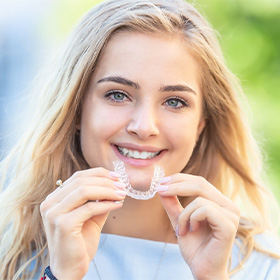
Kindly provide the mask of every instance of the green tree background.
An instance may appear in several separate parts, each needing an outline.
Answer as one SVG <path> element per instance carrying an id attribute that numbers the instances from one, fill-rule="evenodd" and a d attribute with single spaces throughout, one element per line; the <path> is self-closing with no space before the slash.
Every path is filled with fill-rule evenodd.
<path id="1" fill-rule="evenodd" d="M 241 83 L 250 105 L 251 111 L 249 116 L 253 129 L 254 134 L 263 148 L 265 155 L 265 167 L 269 183 L 280 203 L 280 129 L 279 129 L 280 117 L 279 111 L 280 99 L 280 0 L 198 0 L 192 2 L 198 9 L 209 21 L 218 32 L 223 51 L 229 67 L 237 76 Z M 51 40 L 59 41 L 63 39 L 81 15 L 95 4 L 103 1 L 91 0 L 57 0 L 55 4 L 54 8 L 50 14 L 51 19 L 47 17 L 45 23 L 45 35 L 50 37 Z"/>
<path id="2" fill-rule="evenodd" d="M 263 149 L 265 162 L 264 167 L 267 174 L 267 180 L 280 203 L 280 131 L 279 127 L 280 119 L 279 109 L 280 101 L 280 1 L 269 0 L 265 1 L 259 0 L 200 0 L 196 2 L 204 13 L 215 29 L 219 32 L 222 48 L 230 69 L 236 74 L 240 81 L 246 96 L 247 96 L 251 110 L 249 117 L 253 128 L 253 132 Z"/>

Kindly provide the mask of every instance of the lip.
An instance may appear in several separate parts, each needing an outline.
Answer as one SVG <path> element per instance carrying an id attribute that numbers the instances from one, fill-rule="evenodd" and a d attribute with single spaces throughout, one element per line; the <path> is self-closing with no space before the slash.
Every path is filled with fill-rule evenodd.
<path id="1" fill-rule="evenodd" d="M 143 167 L 155 164 L 156 162 L 160 160 L 165 153 L 167 149 L 159 149 L 154 147 L 148 146 L 141 146 L 130 143 L 114 143 L 116 144 L 111 144 L 112 148 L 117 156 L 120 160 L 126 163 L 134 166 Z M 152 158 L 146 159 L 136 159 L 123 156 L 119 151 L 117 147 L 118 146 L 132 150 L 136 150 L 141 152 L 144 151 L 155 153 L 159 152 L 161 153 L 157 156 Z"/>

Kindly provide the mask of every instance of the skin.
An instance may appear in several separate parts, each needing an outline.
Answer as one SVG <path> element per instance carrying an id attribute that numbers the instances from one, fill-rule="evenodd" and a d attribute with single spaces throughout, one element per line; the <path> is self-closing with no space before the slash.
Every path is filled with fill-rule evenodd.
<path id="1" fill-rule="evenodd" d="M 112 37 L 105 48 L 96 70 L 93 75 L 84 100 L 80 127 L 81 131 L 81 146 L 84 157 L 91 168 L 76 173 L 64 182 L 64 186 L 48 196 L 41 206 L 41 210 L 49 246 L 51 267 L 54 275 L 59 279 L 82 279 L 87 272 L 89 264 L 96 252 L 101 232 L 168 242 L 178 243 L 183 257 L 189 266 L 195 279 L 228 279 L 227 266 L 239 222 L 239 211 L 233 203 L 202 177 L 180 173 L 188 161 L 204 126 L 202 107 L 203 96 L 200 87 L 200 67 L 180 37 L 163 34 L 147 34 L 132 32 L 119 32 Z M 148 190 L 155 164 L 162 166 L 167 176 L 162 180 L 155 197 L 147 201 L 140 201 L 126 197 L 122 204 L 125 194 L 116 174 L 108 171 L 113 169 L 112 162 L 118 159 L 124 160 L 131 185 L 138 190 Z M 134 159 L 123 157 L 115 145 L 141 151 L 161 152 L 152 159 Z M 184 209 L 176 196 L 190 197 L 191 201 Z"/>
<path id="2" fill-rule="evenodd" d="M 164 155 L 156 158 L 152 161 L 144 160 L 126 164 L 126 169 L 132 186 L 142 190 L 146 189 L 150 184 L 155 164 L 161 165 L 164 169 L 166 174 L 170 175 L 181 171 L 185 166 L 191 155 L 196 142 L 204 126 L 204 120 L 202 120 L 202 96 L 199 85 L 200 68 L 192 56 L 187 52 L 182 40 L 162 35 L 156 36 L 151 41 L 151 36 L 141 34 L 119 33 L 111 39 L 102 57 L 98 67 L 91 81 L 84 103 L 81 121 L 81 144 L 84 157 L 91 167 L 103 166 L 109 169 L 113 168 L 112 161 L 122 159 L 127 163 L 126 159 L 121 158 L 119 153 L 116 153 L 112 145 L 117 145 L 128 148 L 136 144 L 136 150 L 148 150 L 147 146 L 153 151 L 163 151 Z M 164 88 L 177 85 L 188 86 L 190 90 L 173 91 Z M 124 80 L 134 83 L 136 85 L 125 85 L 118 81 L 112 81 L 113 77 L 120 77 Z M 176 95 L 186 102 L 189 107 L 184 107 L 175 99 Z M 108 98 L 103 97 L 109 91 L 116 91 Z M 177 107 L 168 105 L 168 102 L 178 102 Z M 116 101 L 116 94 L 121 94 L 122 100 Z M 161 43 L 164 53 L 158 51 Z M 143 177 L 143 172 L 150 175 Z"/>

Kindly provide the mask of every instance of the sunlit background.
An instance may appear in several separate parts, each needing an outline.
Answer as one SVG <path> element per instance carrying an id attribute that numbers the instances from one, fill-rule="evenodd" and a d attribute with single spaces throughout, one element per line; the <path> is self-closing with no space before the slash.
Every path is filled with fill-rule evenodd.
<path id="1" fill-rule="evenodd" d="M 266 168 L 270 185 L 280 202 L 280 116 L 279 112 L 280 96 L 280 0 L 198 0 L 192 2 L 208 19 L 219 33 L 222 47 L 230 68 L 238 77 L 248 98 L 251 109 L 249 117 L 253 127 L 253 132 L 261 144 L 266 154 Z M 87 0 L 0 0 L 0 131 L 0 138 L 1 156 L 3 157 L 15 142 L 26 126 L 25 115 L 32 115 L 27 98 L 30 84 L 40 68 L 48 59 L 56 48 L 61 44 L 75 22 L 92 6 L 101 1 Z"/>

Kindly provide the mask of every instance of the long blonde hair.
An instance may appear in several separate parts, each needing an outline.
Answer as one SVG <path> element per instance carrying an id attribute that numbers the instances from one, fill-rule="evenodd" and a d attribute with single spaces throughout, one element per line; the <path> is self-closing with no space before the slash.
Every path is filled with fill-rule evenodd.
<path id="1" fill-rule="evenodd" d="M 203 17 L 193 7 L 182 0 L 110 0 L 97 5 L 84 16 L 62 49 L 59 57 L 50 72 L 46 74 L 48 81 L 36 91 L 40 100 L 29 129 L 19 143 L 1 165 L 3 191 L 0 200 L 1 209 L 0 230 L 1 249 L 0 260 L 0 271 L 1 279 L 30 279 L 37 273 L 41 273 L 48 260 L 47 242 L 39 210 L 39 206 L 49 193 L 55 189 L 55 183 L 58 178 L 65 180 L 76 171 L 88 167 L 80 153 L 79 136 L 76 129 L 80 119 L 81 104 L 87 87 L 103 48 L 114 33 L 120 30 L 128 30 L 144 32 L 163 32 L 171 34 L 179 34 L 184 37 L 187 45 L 202 67 L 201 84 L 204 100 L 204 113 L 206 125 L 189 162 L 183 172 L 203 176 L 225 194 L 242 207 L 246 206 L 237 235 L 242 240 L 245 254 L 244 262 L 248 258 L 253 249 L 262 250 L 254 242 L 253 235 L 265 231 L 269 217 L 264 197 L 268 193 L 261 185 L 261 158 L 259 150 L 251 134 L 246 120 L 241 111 L 239 102 L 242 92 L 236 79 L 226 67 L 215 33 Z"/>

